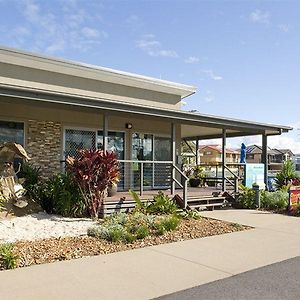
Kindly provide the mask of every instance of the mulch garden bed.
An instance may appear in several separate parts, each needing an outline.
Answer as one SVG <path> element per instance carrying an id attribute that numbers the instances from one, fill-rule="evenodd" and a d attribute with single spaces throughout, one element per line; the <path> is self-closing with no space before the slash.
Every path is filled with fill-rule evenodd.
<path id="1" fill-rule="evenodd" d="M 204 237 L 229 233 L 251 229 L 251 227 L 203 217 L 197 220 L 191 219 L 185 220 L 184 218 L 176 230 L 168 232 L 161 236 L 148 236 L 142 240 L 138 240 L 132 243 L 126 243 L 120 242 L 114 243 L 88 236 L 76 237 L 70 237 L 54 238 L 32 241 L 20 241 L 15 243 L 14 249 L 14 253 L 19 256 L 18 267 L 23 267 L 38 264 L 48 263 L 58 261 L 74 259 L 87 256 L 101 255 L 116 252 L 156 245 Z"/>

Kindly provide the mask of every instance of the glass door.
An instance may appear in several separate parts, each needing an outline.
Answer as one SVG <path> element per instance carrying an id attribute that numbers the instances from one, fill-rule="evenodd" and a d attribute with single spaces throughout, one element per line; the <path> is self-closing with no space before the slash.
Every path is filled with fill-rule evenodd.
<path id="1" fill-rule="evenodd" d="M 125 133 L 123 132 L 109 131 L 108 134 L 108 140 L 107 149 L 108 151 L 112 151 L 117 155 L 117 159 L 120 160 L 124 160 L 125 156 Z M 120 176 L 118 186 L 118 190 L 124 190 L 125 165 L 122 161 L 120 164 Z M 103 148 L 103 131 L 98 131 L 97 134 L 97 148 L 102 150 Z"/>
<path id="2" fill-rule="evenodd" d="M 169 188 L 171 183 L 171 164 L 157 163 L 155 165 L 154 163 L 153 175 L 154 181 L 153 179 L 153 184 L 155 188 Z M 154 160 L 157 161 L 170 161 L 171 159 L 171 139 L 167 137 L 163 137 L 155 136 L 154 141 Z"/>
<path id="3" fill-rule="evenodd" d="M 141 161 L 147 161 L 145 160 L 152 161 L 153 159 L 153 135 L 149 134 L 137 133 L 132 133 L 132 160 Z M 143 171 L 144 175 L 143 177 L 144 187 L 149 188 L 153 187 L 153 163 L 143 163 Z M 140 185 L 140 173 L 141 163 L 133 163 L 132 169 L 133 175 L 133 186 L 136 190 Z"/>

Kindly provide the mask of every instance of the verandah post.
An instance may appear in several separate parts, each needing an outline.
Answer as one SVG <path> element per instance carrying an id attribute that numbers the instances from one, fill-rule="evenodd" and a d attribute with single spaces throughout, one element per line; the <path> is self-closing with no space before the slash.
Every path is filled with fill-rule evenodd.
<path id="1" fill-rule="evenodd" d="M 175 123 L 171 123 L 171 157 L 173 165 L 177 164 L 176 163 L 176 127 Z M 175 184 L 176 184 L 174 180 L 175 178 L 175 167 L 174 169 L 172 165 L 171 172 L 171 194 L 174 195 L 175 193 Z"/>
<path id="2" fill-rule="evenodd" d="M 196 142 L 196 165 L 199 165 L 199 140 L 197 137 Z"/>
<path id="3" fill-rule="evenodd" d="M 107 113 L 104 113 L 103 118 L 103 150 L 104 152 L 107 151 L 108 139 L 108 117 Z"/>
<path id="4" fill-rule="evenodd" d="M 264 134 L 262 136 L 262 163 L 264 163 L 264 180 L 265 186 L 267 189 L 268 183 L 268 162 L 267 145 L 267 136 L 268 135 Z"/>
<path id="5" fill-rule="evenodd" d="M 224 192 L 226 188 L 225 174 L 226 158 L 226 128 L 222 129 L 222 191 Z"/>

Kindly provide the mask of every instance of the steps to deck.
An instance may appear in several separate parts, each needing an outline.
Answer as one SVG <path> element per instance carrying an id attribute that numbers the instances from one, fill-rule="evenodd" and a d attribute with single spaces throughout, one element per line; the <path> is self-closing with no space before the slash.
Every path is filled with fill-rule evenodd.
<path id="1" fill-rule="evenodd" d="M 129 212 L 129 211 L 134 209 L 136 205 L 136 202 L 133 200 L 125 200 L 119 199 L 121 200 L 110 201 L 104 202 L 103 207 L 102 213 L 104 216 L 119 212 Z M 144 203 L 148 203 L 153 201 L 152 200 L 146 199 L 142 199 L 140 200 Z"/>
<path id="2" fill-rule="evenodd" d="M 204 210 L 205 209 L 214 210 L 212 209 L 219 207 L 223 207 L 226 203 L 227 198 L 228 199 L 229 192 L 228 195 L 221 196 L 221 192 L 214 192 L 209 195 L 189 195 L 187 200 L 187 204 L 190 209 Z M 113 200 L 104 202 L 103 207 L 101 214 L 105 216 L 115 213 L 120 212 L 128 212 L 134 209 L 137 203 L 132 199 L 122 199 L 122 198 L 118 200 Z M 179 206 L 183 209 L 184 205 L 182 198 L 178 193 L 173 198 Z M 142 199 L 140 200 L 145 203 L 154 201 L 147 199 Z"/>
<path id="3" fill-rule="evenodd" d="M 207 209 L 212 210 L 216 207 L 222 207 L 225 205 L 226 201 L 226 198 L 227 197 L 218 195 L 219 196 L 208 195 L 204 195 L 206 196 L 192 196 L 188 197 L 187 202 L 188 207 L 192 209 L 196 209 L 200 210 Z"/>

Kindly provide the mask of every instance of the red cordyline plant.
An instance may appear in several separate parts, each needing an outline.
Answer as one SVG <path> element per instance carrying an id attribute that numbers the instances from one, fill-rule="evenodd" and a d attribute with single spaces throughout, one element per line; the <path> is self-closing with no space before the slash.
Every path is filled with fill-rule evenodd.
<path id="1" fill-rule="evenodd" d="M 80 150 L 80 157 L 77 159 L 70 157 L 66 158 L 67 168 L 74 176 L 75 180 L 79 186 L 85 202 L 91 217 L 98 218 L 100 212 L 107 193 L 107 189 L 109 185 L 117 183 L 119 180 L 119 165 L 115 153 L 101 150 Z"/>

